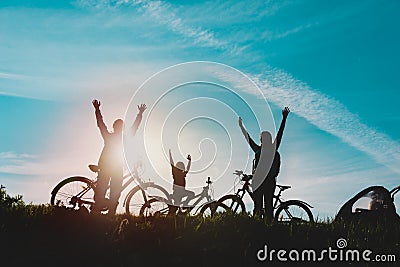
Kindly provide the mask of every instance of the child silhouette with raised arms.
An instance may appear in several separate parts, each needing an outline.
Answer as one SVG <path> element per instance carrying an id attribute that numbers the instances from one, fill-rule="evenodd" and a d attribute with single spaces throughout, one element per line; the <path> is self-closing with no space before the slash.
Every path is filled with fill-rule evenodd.
<path id="1" fill-rule="evenodd" d="M 183 204 L 187 204 L 190 200 L 194 198 L 195 194 L 191 191 L 190 190 L 186 190 L 186 176 L 190 169 L 191 165 L 191 157 L 190 155 L 186 156 L 188 161 L 186 169 L 184 163 L 180 161 L 175 164 L 174 166 L 174 162 L 172 156 L 171 149 L 169 149 L 170 165 L 171 165 L 173 180 L 174 180 L 173 185 L 173 197 L 175 201 L 174 205 L 181 204 L 182 198 L 186 197 L 186 199 Z"/>

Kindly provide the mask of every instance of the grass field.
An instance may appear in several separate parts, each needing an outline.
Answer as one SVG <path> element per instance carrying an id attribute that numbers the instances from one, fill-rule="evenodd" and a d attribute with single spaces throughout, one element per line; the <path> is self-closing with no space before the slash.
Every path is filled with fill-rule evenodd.
<path id="1" fill-rule="evenodd" d="M 179 216 L 145 218 L 121 215 L 110 218 L 106 216 L 95 216 L 82 212 L 70 211 L 45 205 L 30 205 L 23 202 L 21 197 L 9 197 L 2 188 L 0 207 L 0 234 L 2 266 L 282 266 L 291 265 L 306 266 L 310 265 L 327 266 L 399 266 L 400 248 L 400 227 L 398 222 L 382 222 L 377 224 L 349 223 L 325 221 L 307 225 L 270 223 L 246 215 L 223 214 L 210 218 Z M 318 260 L 321 251 L 330 247 L 337 250 L 338 259 L 341 253 L 336 243 L 339 238 L 345 238 L 348 246 L 342 249 L 344 256 L 347 249 L 372 250 L 371 259 L 376 254 L 395 255 L 397 262 L 384 262 L 346 261 L 330 261 L 326 254 L 323 262 L 304 261 L 296 262 L 291 260 L 280 263 L 275 254 L 272 260 L 259 261 L 256 254 L 267 245 L 269 251 L 283 249 L 287 251 L 286 256 L 293 250 L 300 251 L 300 257 L 303 250 L 312 249 L 316 251 Z M 296 253 L 291 254 L 296 259 Z"/>

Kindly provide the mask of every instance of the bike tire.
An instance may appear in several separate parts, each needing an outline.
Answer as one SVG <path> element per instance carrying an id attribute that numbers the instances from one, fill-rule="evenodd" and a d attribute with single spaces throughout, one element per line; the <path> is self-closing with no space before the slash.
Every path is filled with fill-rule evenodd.
<path id="1" fill-rule="evenodd" d="M 223 213 L 231 210 L 224 204 L 217 201 L 213 201 L 213 202 L 208 203 L 201 208 L 199 214 L 203 217 L 212 217 L 219 213 Z"/>
<path id="2" fill-rule="evenodd" d="M 276 209 L 274 220 L 277 222 L 303 223 L 310 223 L 314 222 L 313 214 L 312 213 L 309 207 L 305 204 L 299 201 L 295 200 L 291 200 L 284 202 Z"/>
<path id="3" fill-rule="evenodd" d="M 169 200 L 169 195 L 168 191 L 163 188 L 163 187 L 153 183 L 149 182 L 150 183 L 144 183 L 140 186 L 138 185 L 133 188 L 128 194 L 124 203 L 125 205 L 125 210 L 126 214 L 134 215 L 139 217 L 141 208 L 146 202 L 148 200 L 152 198 L 156 198 L 165 199 Z"/>
<path id="4" fill-rule="evenodd" d="M 169 208 L 168 204 L 164 200 L 153 198 L 151 198 L 143 204 L 140 210 L 139 215 L 144 217 L 161 216 L 167 216 L 169 212 Z"/>
<path id="5" fill-rule="evenodd" d="M 54 206 L 61 207 L 69 209 L 78 210 L 84 206 L 89 212 L 92 204 L 94 204 L 93 200 L 94 194 L 94 190 L 95 186 L 92 181 L 88 178 L 79 176 L 73 176 L 75 177 L 70 177 L 63 180 L 58 184 L 54 188 L 51 193 L 50 204 Z M 92 203 L 83 204 L 79 203 L 79 199 L 85 201 Z"/>
<path id="6" fill-rule="evenodd" d="M 230 212 L 237 214 L 241 214 L 246 212 L 245 204 L 244 203 L 242 199 L 236 195 L 225 195 L 218 200 L 219 205 L 218 203 L 216 210 L 215 211 L 216 213 L 220 213 L 224 212 L 224 209 L 226 212 L 226 207 L 228 208 Z"/>

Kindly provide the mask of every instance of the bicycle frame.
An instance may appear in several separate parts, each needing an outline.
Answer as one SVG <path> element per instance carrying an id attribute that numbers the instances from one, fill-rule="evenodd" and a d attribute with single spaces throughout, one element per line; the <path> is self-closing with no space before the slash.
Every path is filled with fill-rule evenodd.
<path id="1" fill-rule="evenodd" d="M 279 190 L 278 194 L 276 195 L 274 195 L 274 199 L 275 199 L 273 206 L 273 208 L 274 210 L 278 208 L 282 203 L 283 202 L 280 198 L 283 190 L 282 188 L 278 186 Z"/>
<path id="2" fill-rule="evenodd" d="M 188 207 L 178 207 L 181 208 L 185 208 L 189 212 L 196 208 L 197 208 L 196 213 L 197 211 L 197 210 L 208 203 L 210 203 L 212 200 L 211 196 L 208 194 L 209 188 L 208 184 L 207 186 L 203 187 L 203 188 L 202 192 L 194 196 L 190 201 L 194 201 L 192 200 L 197 199 L 195 202 Z M 199 206 L 196 206 L 204 199 L 206 199 L 207 202 Z"/>
<path id="3" fill-rule="evenodd" d="M 237 196 L 241 199 L 245 196 L 246 191 L 254 202 L 254 194 L 251 190 L 250 188 L 250 184 L 251 176 L 241 173 L 242 174 L 237 173 L 233 173 L 240 176 L 242 181 L 244 181 L 242 188 L 239 188 L 235 194 Z M 276 185 L 279 189 L 278 193 L 273 196 L 274 199 L 273 208 L 275 210 L 285 201 L 282 201 L 280 197 L 281 197 L 282 193 L 284 190 L 280 185 Z M 297 200 L 300 202 L 312 208 L 312 206 L 307 203 L 303 201 Z"/>
<path id="4" fill-rule="evenodd" d="M 245 182 L 245 183 L 242 188 L 238 189 L 238 190 L 236 193 L 236 194 L 239 198 L 243 199 L 244 196 L 246 191 L 254 202 L 254 193 L 250 190 L 250 186 L 248 182 Z M 275 199 L 273 206 L 275 210 L 282 202 L 282 201 L 280 198 L 282 190 L 281 188 L 278 193 L 279 194 L 274 195 L 274 199 Z M 240 195 L 241 191 L 243 193 Z"/>
<path id="5" fill-rule="evenodd" d="M 76 195 L 72 197 L 71 202 L 79 202 L 80 205 L 85 204 L 91 205 L 95 204 L 95 201 L 93 200 L 82 200 L 81 197 L 86 194 L 89 190 L 93 189 L 93 191 L 96 187 L 98 182 L 97 180 L 92 180 L 92 182 L 90 186 L 83 188 L 83 190 Z M 124 183 L 122 187 L 121 192 L 129 186 L 135 179 L 135 178 L 131 176 L 131 178 Z M 124 176 L 124 179 L 130 176 L 130 174 L 128 174 Z M 109 187 L 108 185 L 107 190 Z"/>
<path id="6" fill-rule="evenodd" d="M 81 206 L 85 204 L 87 205 L 91 205 L 95 204 L 95 200 L 85 200 L 80 198 L 87 193 L 91 189 L 95 190 L 96 187 L 98 182 L 98 175 L 95 180 L 88 179 L 88 181 L 91 181 L 90 185 L 86 187 L 81 191 L 77 194 L 71 198 L 71 204 L 79 203 L 78 204 L 78 206 Z M 144 183 L 139 176 L 135 170 L 135 174 L 128 173 L 123 176 L 123 184 L 121 188 L 121 192 L 123 192 L 132 182 L 136 181 L 139 186 L 143 184 Z M 111 188 L 108 184 L 107 189 Z M 124 204 L 125 206 L 126 199 L 125 197 Z M 97 173 L 99 172 L 95 171 L 93 171 Z M 130 178 L 127 180 L 125 179 Z"/>
<path id="7" fill-rule="evenodd" d="M 191 199 L 190 200 L 180 201 L 179 205 L 178 206 L 176 202 L 175 205 L 171 204 L 170 205 L 168 200 L 163 198 L 154 198 L 156 199 L 163 202 L 168 205 L 168 212 L 171 212 L 172 209 L 174 213 L 178 211 L 182 213 L 189 213 L 193 210 L 196 209 L 195 213 L 197 213 L 201 208 L 209 203 L 213 202 L 212 196 L 208 193 L 210 188 L 210 184 L 212 183 L 209 177 L 208 178 L 207 182 L 206 180 L 207 186 L 204 186 L 202 191 Z M 198 204 L 205 199 L 207 202 L 200 205 Z M 193 200 L 197 200 L 195 202 L 189 205 L 189 201 L 193 202 Z M 184 206 L 187 201 L 188 206 Z M 171 195 L 172 199 L 173 195 Z"/>

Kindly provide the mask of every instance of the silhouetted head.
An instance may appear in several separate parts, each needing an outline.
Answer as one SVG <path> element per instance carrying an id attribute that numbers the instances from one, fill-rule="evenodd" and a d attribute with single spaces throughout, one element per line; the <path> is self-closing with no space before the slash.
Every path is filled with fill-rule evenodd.
<path id="1" fill-rule="evenodd" d="M 268 131 L 263 131 L 260 135 L 260 140 L 261 144 L 272 144 L 272 136 L 270 132 Z"/>
<path id="2" fill-rule="evenodd" d="M 118 119 L 114 121 L 113 125 L 113 129 L 114 133 L 121 133 L 123 128 L 123 121 L 122 119 Z"/>
<path id="3" fill-rule="evenodd" d="M 183 162 L 180 161 L 176 163 L 176 167 L 181 170 L 184 171 L 185 170 L 185 166 Z"/>

